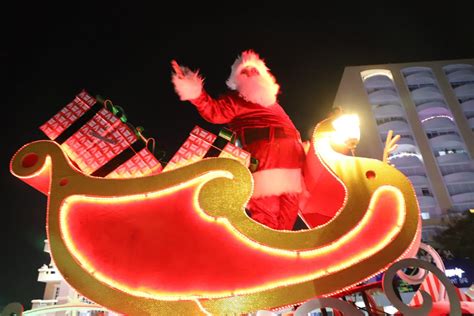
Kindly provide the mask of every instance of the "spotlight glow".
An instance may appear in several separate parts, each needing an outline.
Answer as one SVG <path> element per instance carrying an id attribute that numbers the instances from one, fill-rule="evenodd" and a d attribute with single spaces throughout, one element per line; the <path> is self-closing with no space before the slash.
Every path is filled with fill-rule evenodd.
<path id="1" fill-rule="evenodd" d="M 360 138 L 360 122 L 359 117 L 355 114 L 346 114 L 342 115 L 333 121 L 332 124 L 336 132 L 334 133 L 333 140 L 338 144 L 347 146 L 350 149 L 354 149 L 359 142 Z"/>

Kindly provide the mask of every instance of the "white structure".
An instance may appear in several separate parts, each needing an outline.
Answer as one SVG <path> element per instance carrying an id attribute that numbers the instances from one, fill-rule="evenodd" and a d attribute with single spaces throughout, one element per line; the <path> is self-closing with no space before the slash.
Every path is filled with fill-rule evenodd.
<path id="1" fill-rule="evenodd" d="M 46 283 L 43 299 L 38 299 L 32 300 L 32 309 L 24 312 L 24 315 L 60 316 L 114 316 L 119 314 L 113 313 L 98 305 L 90 301 L 78 293 L 66 283 L 51 259 L 50 265 L 44 265 L 38 269 L 38 281 Z M 44 252 L 50 253 L 49 244 L 47 240 L 45 240 Z"/>
<path id="2" fill-rule="evenodd" d="M 411 179 L 415 188 L 423 219 L 423 239 L 429 241 L 448 214 L 474 209 L 474 59 L 346 67 L 333 105 L 342 107 L 348 112 L 355 112 L 361 116 L 361 142 L 357 150 L 357 155 L 381 159 L 388 129 L 401 136 L 398 147 L 390 156 L 390 162 Z"/>

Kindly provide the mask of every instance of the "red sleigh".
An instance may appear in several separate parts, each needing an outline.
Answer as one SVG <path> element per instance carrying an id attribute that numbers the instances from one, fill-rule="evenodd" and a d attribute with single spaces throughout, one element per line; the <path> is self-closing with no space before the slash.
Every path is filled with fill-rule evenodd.
<path id="1" fill-rule="evenodd" d="M 11 162 L 11 170 L 14 175 L 48 195 L 47 230 L 53 260 L 66 281 L 89 299 L 117 312 L 133 315 L 177 314 L 181 315 L 242 313 L 300 303 L 314 297 L 326 296 L 344 291 L 386 269 L 394 261 L 414 255 L 418 249 L 420 225 L 419 211 L 414 191 L 408 179 L 396 169 L 381 161 L 344 155 L 334 150 L 331 144 L 335 131 L 329 118 L 316 127 L 307 156 L 304 173 L 307 191 L 302 211 L 313 228 L 299 231 L 277 231 L 257 223 L 246 215 L 245 206 L 252 193 L 252 177 L 247 168 L 235 160 L 226 158 L 208 158 L 177 169 L 145 177 L 125 179 L 107 179 L 88 176 L 74 167 L 59 145 L 52 141 L 39 141 L 26 145 L 17 152 Z"/>

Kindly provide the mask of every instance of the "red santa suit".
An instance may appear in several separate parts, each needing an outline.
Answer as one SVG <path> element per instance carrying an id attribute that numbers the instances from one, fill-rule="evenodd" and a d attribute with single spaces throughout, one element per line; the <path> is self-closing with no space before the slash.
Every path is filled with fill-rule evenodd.
<path id="1" fill-rule="evenodd" d="M 202 79 L 197 72 L 192 72 L 186 68 L 181 68 L 173 77 L 173 83 L 178 94 L 182 100 L 187 100 L 194 104 L 202 117 L 209 122 L 217 124 L 225 124 L 237 134 L 242 143 L 244 149 L 250 152 L 259 162 L 257 170 L 253 173 L 254 185 L 254 191 L 247 207 L 250 211 L 253 219 L 271 228 L 291 230 L 297 217 L 299 196 L 302 190 L 302 181 L 301 170 L 305 156 L 299 132 L 283 109 L 277 102 L 276 97 L 279 87 L 261 59 L 253 51 L 246 51 L 238 58 L 232 67 L 232 72 L 227 82 L 228 86 L 233 90 L 220 98 L 214 99 L 202 88 Z"/>

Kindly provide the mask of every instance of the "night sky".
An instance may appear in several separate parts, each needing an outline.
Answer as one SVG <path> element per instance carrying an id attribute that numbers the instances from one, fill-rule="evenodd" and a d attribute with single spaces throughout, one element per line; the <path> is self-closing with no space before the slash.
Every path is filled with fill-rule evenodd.
<path id="1" fill-rule="evenodd" d="M 110 6 L 66 1 L 64 7 L 52 6 L 41 0 L 36 6 L 22 2 L 16 8 L 4 8 L 1 20 L 2 43 L 0 47 L 1 73 L 3 79 L 2 120 L 3 128 L 0 166 L 3 204 L 0 210 L 2 250 L 0 256 L 0 306 L 16 300 L 29 309 L 31 299 L 42 298 L 44 285 L 36 281 L 38 267 L 49 262 L 49 256 L 44 253 L 46 197 L 14 177 L 9 172 L 9 160 L 19 148 L 30 141 L 46 138 L 37 128 L 74 98 L 82 89 L 107 97 L 124 108 L 131 123 L 145 127 L 145 135 L 156 139 L 157 145 L 168 153 L 165 159 L 169 159 L 181 145 L 195 124 L 217 133 L 222 126 L 211 125 L 201 119 L 191 104 L 179 101 L 170 82 L 170 60 L 175 59 L 193 69 L 199 68 L 206 79 L 205 86 L 209 93 L 215 96 L 226 91 L 225 81 L 229 74 L 231 65 L 241 51 L 252 48 L 264 58 L 281 86 L 279 100 L 306 140 L 314 124 L 328 114 L 345 66 L 450 59 L 474 58 L 474 26 L 472 22 L 472 8 L 460 6 L 454 8 L 440 7 L 435 4 L 419 7 L 394 8 L 396 1 L 384 2 L 388 7 L 360 6 L 345 7 L 341 1 L 336 8 L 322 8 L 318 1 L 311 3 L 314 8 L 304 5 L 278 5 L 270 1 L 251 5 L 247 2 L 223 2 L 217 6 L 189 5 L 182 2 L 168 6 L 130 7 L 123 1 L 116 1 Z"/>

